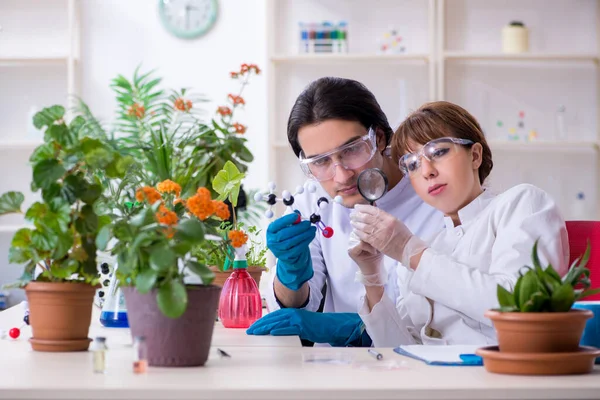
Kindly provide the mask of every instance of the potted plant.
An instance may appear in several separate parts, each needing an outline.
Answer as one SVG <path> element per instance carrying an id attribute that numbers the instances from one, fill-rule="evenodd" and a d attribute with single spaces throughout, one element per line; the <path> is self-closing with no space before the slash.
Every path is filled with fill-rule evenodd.
<path id="1" fill-rule="evenodd" d="M 126 284 L 122 287 L 125 297 L 132 336 L 146 336 L 149 364 L 155 366 L 202 366 L 207 359 L 213 332 L 221 287 L 211 285 L 214 276 L 210 269 L 191 254 L 192 247 L 209 240 L 209 235 L 216 237 L 218 226 L 229 217 L 229 210 L 222 201 L 212 200 L 210 191 L 204 187 L 198 188 L 191 197 L 181 197 L 182 187 L 177 183 L 167 179 L 154 187 L 146 186 L 137 189 L 136 194 L 137 203 L 120 206 L 111 223 L 105 227 L 106 233 L 101 236 L 104 240 L 97 242 L 101 251 L 107 248 L 108 238 L 112 238 L 110 251 L 118 260 L 117 278 Z M 191 278 L 201 279 L 201 284 L 190 284 Z"/>
<path id="2" fill-rule="evenodd" d="M 498 310 L 489 310 L 485 315 L 492 320 L 497 333 L 500 352 L 521 353 L 577 352 L 586 321 L 593 316 L 592 311 L 572 308 L 575 302 L 587 296 L 600 292 L 600 289 L 589 289 L 591 282 L 589 278 L 590 271 L 586 267 L 590 253 L 589 243 L 584 255 L 574 261 L 566 275 L 561 278 L 552 266 L 542 267 L 537 251 L 537 240 L 532 249 L 533 267 L 529 267 L 525 273 L 521 273 L 512 292 L 498 284 L 497 295 L 500 306 Z"/>
<path id="3" fill-rule="evenodd" d="M 246 258 L 249 272 L 259 286 L 262 272 L 266 270 L 266 248 L 259 236 L 260 232 L 256 226 L 250 226 L 246 228 L 243 222 L 238 221 L 237 212 L 237 201 L 242 181 L 245 175 L 229 160 L 213 179 L 212 187 L 219 195 L 218 200 L 223 200 L 232 205 L 233 211 L 229 220 L 222 223 L 218 230 L 220 235 L 225 239 L 231 239 L 218 242 L 207 242 L 195 249 L 195 253 L 209 266 L 215 275 L 214 284 L 222 286 L 231 273 L 231 267 L 235 254 L 230 243 L 234 240 L 231 232 L 244 232 L 239 238 L 239 245 L 247 245 Z"/>
<path id="4" fill-rule="evenodd" d="M 30 340 L 33 349 L 40 351 L 76 351 L 87 350 L 89 345 L 88 331 L 90 324 L 93 298 L 98 280 L 98 273 L 96 261 L 96 239 L 104 227 L 111 222 L 105 211 L 104 187 L 99 176 L 100 171 L 108 177 L 117 178 L 123 175 L 131 160 L 118 154 L 102 137 L 90 137 L 85 134 L 83 118 L 77 117 L 67 124 L 64 107 L 56 105 L 39 111 L 32 120 L 37 129 L 45 128 L 44 143 L 35 149 L 30 158 L 33 171 L 31 187 L 33 192 L 41 192 L 41 200 L 34 202 L 24 213 L 25 219 L 33 225 L 19 229 L 14 235 L 9 252 L 9 263 L 24 264 L 24 271 L 17 285 L 25 287 L 30 309 L 30 320 L 33 336 Z M 21 213 L 24 195 L 18 192 L 8 192 L 0 196 L 0 214 Z"/>

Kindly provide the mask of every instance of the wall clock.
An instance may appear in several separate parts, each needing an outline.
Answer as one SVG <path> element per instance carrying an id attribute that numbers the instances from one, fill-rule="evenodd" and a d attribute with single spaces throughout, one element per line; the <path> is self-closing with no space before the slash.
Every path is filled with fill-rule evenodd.
<path id="1" fill-rule="evenodd" d="M 166 29 L 171 33 L 177 37 L 187 39 L 192 39 L 200 37 L 205 34 L 213 27 L 216 22 L 218 13 L 218 0 L 159 0 L 159 13 L 161 21 Z"/>

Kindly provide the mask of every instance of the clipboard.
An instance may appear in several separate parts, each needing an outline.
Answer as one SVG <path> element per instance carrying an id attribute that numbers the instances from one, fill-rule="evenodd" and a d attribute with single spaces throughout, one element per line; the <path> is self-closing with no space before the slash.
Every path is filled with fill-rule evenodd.
<path id="1" fill-rule="evenodd" d="M 483 359 L 474 353 L 482 345 L 403 345 L 393 349 L 398 354 L 405 356 L 424 362 L 428 365 L 437 366 L 483 366 Z"/>

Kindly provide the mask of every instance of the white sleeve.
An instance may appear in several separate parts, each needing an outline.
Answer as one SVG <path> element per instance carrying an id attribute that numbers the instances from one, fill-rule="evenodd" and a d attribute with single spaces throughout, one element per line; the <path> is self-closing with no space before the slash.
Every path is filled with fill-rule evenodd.
<path id="1" fill-rule="evenodd" d="M 530 185 L 523 185 L 525 189 L 518 192 L 492 212 L 490 223 L 494 225 L 496 236 L 491 249 L 491 264 L 487 273 L 480 271 L 477 266 L 470 266 L 456 260 L 452 257 L 430 248 L 424 251 L 419 264 L 409 284 L 410 290 L 462 313 L 484 324 L 491 326 L 491 321 L 483 316 L 485 311 L 499 306 L 497 299 L 497 285 L 500 284 L 509 290 L 513 289 L 522 267 L 532 265 L 531 254 L 534 243 L 538 238 L 538 253 L 544 267 L 550 262 L 562 277 L 567 272 L 569 255 L 568 240 L 565 223 L 553 200 L 543 191 Z"/>
<path id="2" fill-rule="evenodd" d="M 373 342 L 374 347 L 395 347 L 408 344 L 417 344 L 420 342 L 414 338 L 410 331 L 414 329 L 412 322 L 402 306 L 402 299 L 398 299 L 397 307 L 385 292 L 382 298 L 369 312 L 366 296 L 363 305 L 359 311 L 359 315 L 363 321 L 366 329 Z"/>

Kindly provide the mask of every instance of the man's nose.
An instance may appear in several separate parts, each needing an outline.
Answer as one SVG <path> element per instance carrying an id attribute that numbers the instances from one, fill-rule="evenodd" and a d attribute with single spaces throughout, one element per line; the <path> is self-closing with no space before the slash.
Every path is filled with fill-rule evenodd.
<path id="1" fill-rule="evenodd" d="M 334 178 L 335 182 L 340 183 L 346 183 L 353 175 L 354 177 L 354 171 L 350 169 L 346 169 L 341 163 L 336 163 L 334 167 L 335 169 L 335 173 Z"/>

